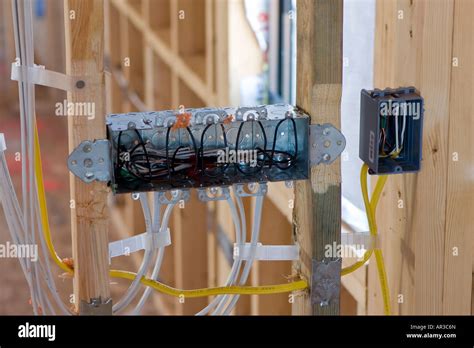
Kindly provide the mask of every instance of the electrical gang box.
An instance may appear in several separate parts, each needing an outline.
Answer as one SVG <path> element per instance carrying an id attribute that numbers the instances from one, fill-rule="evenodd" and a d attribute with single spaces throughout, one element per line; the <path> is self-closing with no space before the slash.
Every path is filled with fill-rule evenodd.
<path id="1" fill-rule="evenodd" d="M 419 171 L 422 154 L 422 131 L 424 104 L 423 99 L 414 87 L 381 90 L 377 89 L 371 91 L 361 90 L 360 129 L 359 157 L 368 165 L 370 174 L 396 174 Z"/>
<path id="2" fill-rule="evenodd" d="M 113 173 L 111 180 L 111 185 L 115 193 L 122 193 L 225 186 L 238 183 L 264 182 L 307 179 L 309 175 L 309 155 L 308 150 L 309 116 L 291 106 L 282 104 L 255 107 L 186 109 L 179 112 L 171 111 L 145 112 L 107 115 L 108 140 L 111 147 L 111 162 Z"/>

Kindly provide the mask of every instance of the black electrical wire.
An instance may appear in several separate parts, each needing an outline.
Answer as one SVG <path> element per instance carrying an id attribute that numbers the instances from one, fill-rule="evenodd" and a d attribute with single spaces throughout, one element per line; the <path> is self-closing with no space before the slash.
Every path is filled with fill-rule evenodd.
<path id="1" fill-rule="evenodd" d="M 168 173 L 168 179 L 170 182 L 171 178 L 171 175 L 169 159 L 169 137 L 171 129 L 171 127 L 168 127 L 166 135 L 165 145 L 166 157 L 166 161 Z"/>
<path id="2" fill-rule="evenodd" d="M 296 124 L 293 118 L 289 118 L 287 119 L 283 119 L 279 121 L 275 129 L 274 135 L 274 139 L 272 149 L 271 156 L 272 160 L 270 164 L 270 169 L 274 163 L 278 168 L 282 170 L 286 170 L 294 166 L 296 163 L 298 151 L 298 142 Z M 278 132 L 278 130 L 282 123 L 287 120 L 291 120 L 294 132 L 294 137 L 295 145 L 294 154 L 292 155 L 288 153 L 280 151 L 275 150 Z M 284 162 L 275 161 L 274 158 L 275 153 L 277 153 L 286 154 L 290 156 L 290 160 L 285 163 L 292 162 L 287 166 L 285 167 L 281 167 L 279 163 L 284 163 Z"/>
<path id="3" fill-rule="evenodd" d="M 150 161 L 146 147 L 142 137 L 140 133 L 137 129 L 135 129 L 135 133 L 136 133 L 139 139 L 143 149 L 146 160 L 148 165 L 149 171 L 150 181 L 152 178 L 151 166 Z"/>
<path id="4" fill-rule="evenodd" d="M 117 145 L 117 160 L 116 162 L 117 164 L 119 170 L 121 166 L 121 157 L 120 159 L 121 152 L 120 148 L 121 144 L 121 137 L 123 132 L 121 131 L 120 131 L 118 136 Z"/>
<path id="5" fill-rule="evenodd" d="M 219 175 L 211 175 L 208 170 L 207 171 L 205 167 L 204 154 L 204 137 L 207 131 L 213 124 L 208 124 L 204 129 L 201 135 L 201 139 L 199 151 L 199 161 L 201 165 L 201 173 L 210 177 L 216 177 Z M 223 124 L 220 124 L 223 136 L 224 142 L 224 148 L 227 148 L 227 138 Z M 221 174 L 226 170 L 229 164 L 225 163 L 224 165 L 220 167 L 221 169 Z"/>
<path id="6" fill-rule="evenodd" d="M 195 165 L 194 172 L 196 173 L 198 170 L 198 150 L 197 146 L 196 141 L 193 134 L 192 133 L 189 127 L 186 127 L 187 132 L 188 132 L 190 137 L 192 141 L 195 154 Z"/>
<path id="7" fill-rule="evenodd" d="M 255 174 L 259 172 L 263 169 L 265 163 L 264 162 L 261 166 L 257 166 L 257 170 L 251 171 L 250 172 L 242 170 L 240 164 L 236 163 L 235 166 L 240 172 L 246 175 L 250 175 Z M 239 127 L 238 129 L 235 146 L 235 151 L 237 155 L 238 152 L 238 148 L 240 136 L 243 127 L 245 123 L 246 122 L 242 122 Z M 263 126 L 261 122 L 259 120 L 257 123 L 261 129 L 263 137 L 264 137 L 264 147 L 262 148 L 266 149 L 267 145 L 267 139 L 265 131 Z M 251 122 L 256 122 L 253 120 L 251 120 Z"/>

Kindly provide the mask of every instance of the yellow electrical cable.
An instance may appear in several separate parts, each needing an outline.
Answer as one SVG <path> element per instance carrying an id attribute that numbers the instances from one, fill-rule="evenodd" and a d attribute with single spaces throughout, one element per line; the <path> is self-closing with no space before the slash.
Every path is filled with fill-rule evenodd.
<path id="1" fill-rule="evenodd" d="M 172 296 L 189 298 L 202 297 L 225 294 L 254 295 L 260 295 L 282 293 L 308 289 L 308 282 L 302 279 L 284 284 L 257 286 L 230 286 L 210 288 L 195 289 L 191 290 L 176 289 L 154 280 L 144 277 L 139 280 L 142 284 L 150 287 L 158 291 Z M 52 241 L 50 228 L 44 187 L 40 147 L 37 128 L 35 125 L 35 174 L 37 182 L 41 219 L 43 226 L 44 237 L 50 254 L 53 260 L 60 268 L 72 275 L 75 271 L 62 261 L 56 252 Z M 137 277 L 136 273 L 126 271 L 114 270 L 110 270 L 109 275 L 112 277 L 133 280 Z"/>
<path id="2" fill-rule="evenodd" d="M 37 127 L 35 124 L 35 132 L 34 136 L 35 140 L 34 163 L 36 180 L 38 189 L 38 194 L 40 209 L 41 220 L 43 227 L 43 232 L 47 247 L 52 258 L 55 263 L 63 270 L 71 274 L 73 273 L 73 270 L 60 259 L 55 250 L 54 245 L 52 241 L 48 216 L 47 203 L 45 195 L 43 176 L 41 156 L 39 140 Z"/>
<path id="3" fill-rule="evenodd" d="M 361 169 L 360 177 L 361 189 L 369 225 L 370 234 L 375 237 L 378 233 L 376 221 L 376 208 L 385 184 L 389 176 L 384 175 L 379 177 L 371 197 L 370 202 L 368 197 L 367 178 L 368 167 L 365 163 Z M 375 255 L 379 279 L 381 287 L 384 304 L 384 312 L 387 316 L 391 314 L 390 301 L 390 297 L 388 287 L 388 283 L 384 263 L 382 251 L 376 248 L 374 249 L 370 249 L 365 252 L 363 259 L 348 267 L 343 268 L 341 271 L 341 275 L 346 275 L 356 270 L 365 264 L 370 258 L 373 252 Z"/>
<path id="4" fill-rule="evenodd" d="M 226 294 L 232 294 L 261 295 L 282 293 L 300 290 L 308 289 L 308 283 L 304 280 L 300 280 L 284 284 L 261 286 L 230 286 L 207 288 L 188 290 L 177 289 L 142 276 L 141 283 L 150 287 L 160 292 L 171 296 L 189 298 L 203 297 Z M 112 270 L 110 272 L 111 277 L 131 280 L 135 280 L 136 274 L 132 272 Z"/>

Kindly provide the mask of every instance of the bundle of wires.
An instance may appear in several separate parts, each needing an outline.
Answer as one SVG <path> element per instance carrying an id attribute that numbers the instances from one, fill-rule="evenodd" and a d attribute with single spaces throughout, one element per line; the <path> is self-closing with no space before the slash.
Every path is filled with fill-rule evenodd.
<path id="1" fill-rule="evenodd" d="M 218 163 L 218 155 L 220 151 L 225 151 L 228 147 L 228 141 L 224 125 L 220 124 L 208 124 L 201 133 L 199 146 L 189 126 L 185 128 L 190 140 L 189 146 L 181 145 L 174 149 L 170 148 L 170 133 L 179 130 L 168 127 L 166 134 L 166 144 L 164 149 L 160 150 L 153 148 L 149 141 L 145 142 L 139 130 L 134 130 L 136 141 L 127 147 L 121 142 L 123 131 L 119 132 L 116 145 L 117 155 L 115 172 L 117 177 L 129 181 L 139 180 L 144 182 L 164 180 L 170 180 L 173 174 L 173 180 L 177 180 L 176 174 L 181 174 L 187 178 L 192 178 L 198 175 L 216 177 L 224 174 L 229 167 L 229 163 Z M 254 175 L 265 167 L 271 168 L 275 166 L 281 170 L 286 170 L 291 168 L 296 164 L 298 151 L 298 142 L 295 119 L 291 118 L 280 120 L 275 128 L 271 149 L 267 149 L 267 136 L 261 121 L 242 122 L 239 127 L 235 141 L 235 152 L 238 153 L 244 126 L 257 124 L 259 128 L 258 134 L 263 140 L 263 148 L 254 144 L 252 149 L 246 148 L 247 151 L 255 150 L 258 156 L 254 167 L 251 163 L 234 163 L 233 167 L 244 175 Z M 291 123 L 294 136 L 294 149 L 293 153 L 277 150 L 277 139 L 279 130 L 285 121 Z M 204 143 L 205 136 L 213 125 L 216 129 L 220 126 L 224 147 L 214 147 L 206 149 Z M 122 159 L 125 153 L 126 160 Z"/>
<path id="2" fill-rule="evenodd" d="M 380 127 L 379 152 L 379 156 L 383 158 L 388 157 L 394 158 L 398 158 L 402 152 L 405 139 L 405 133 L 406 129 L 407 117 L 405 114 L 399 115 L 399 112 L 397 112 L 392 116 L 394 119 L 393 125 L 394 129 L 394 139 L 391 140 L 395 142 L 393 145 L 389 143 L 388 137 L 389 131 L 389 125 L 390 123 L 388 117 L 390 116 L 382 116 L 380 119 L 381 126 Z M 401 129 L 399 125 L 399 120 L 400 116 L 402 119 L 402 124 Z"/>
<path id="3" fill-rule="evenodd" d="M 367 179 L 368 167 L 365 163 L 361 169 L 360 178 L 361 188 L 369 226 L 371 236 L 376 237 L 378 233 L 376 221 L 376 209 L 382 192 L 388 177 L 385 175 L 379 176 L 370 201 L 368 196 Z M 353 272 L 363 266 L 370 258 L 373 253 L 375 254 L 378 272 L 384 303 L 384 312 L 387 316 L 391 314 L 390 303 L 390 297 L 388 287 L 388 283 L 383 258 L 382 251 L 376 248 L 367 250 L 361 260 L 348 267 L 342 269 L 341 274 L 343 276 Z"/>

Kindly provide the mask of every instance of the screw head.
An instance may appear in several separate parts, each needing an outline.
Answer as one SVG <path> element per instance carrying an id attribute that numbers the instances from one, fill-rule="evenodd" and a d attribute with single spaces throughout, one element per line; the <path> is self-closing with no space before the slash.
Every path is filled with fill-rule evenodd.
<path id="1" fill-rule="evenodd" d="M 93 162 L 92 159 L 88 158 L 86 158 L 83 163 L 84 165 L 84 167 L 89 168 L 91 168 L 93 166 Z"/>
<path id="2" fill-rule="evenodd" d="M 330 155 L 326 153 L 326 154 L 323 155 L 323 159 L 324 161 L 328 161 L 332 158 L 331 157 Z"/>
<path id="3" fill-rule="evenodd" d="M 323 300 L 320 302 L 320 306 L 323 307 L 324 307 L 329 305 L 329 301 L 327 300 Z"/>
<path id="4" fill-rule="evenodd" d="M 85 81 L 81 80 L 76 81 L 76 85 L 75 83 L 76 88 L 81 89 L 83 89 L 85 86 Z"/>

